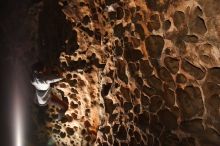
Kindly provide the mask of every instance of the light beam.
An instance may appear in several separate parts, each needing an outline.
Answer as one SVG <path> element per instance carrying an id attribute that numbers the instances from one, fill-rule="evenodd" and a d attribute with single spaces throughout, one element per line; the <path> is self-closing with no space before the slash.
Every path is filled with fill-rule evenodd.
<path id="1" fill-rule="evenodd" d="M 13 69 L 15 69 L 14 84 L 13 100 L 13 115 L 12 113 L 13 119 L 12 125 L 13 123 L 13 133 L 14 141 L 13 139 L 14 146 L 24 146 L 24 131 L 25 127 L 24 122 L 24 108 L 25 110 L 24 105 L 25 107 L 24 98 L 22 92 L 23 86 L 24 88 L 23 81 L 23 75 L 21 71 L 22 71 L 20 66 L 19 65 L 19 64 L 16 60 L 16 67 Z"/>
<path id="2" fill-rule="evenodd" d="M 18 102 L 15 106 L 15 122 L 14 120 L 15 124 L 14 122 L 15 126 L 15 136 L 16 134 L 15 138 L 16 138 L 15 142 L 16 142 L 15 146 L 23 146 L 23 139 L 22 141 L 23 137 L 23 132 L 22 117 L 23 117 L 21 108 L 19 102 L 18 100 Z"/>
<path id="3" fill-rule="evenodd" d="M 16 91 L 14 97 L 15 95 L 14 104 L 14 119 L 13 121 L 15 133 L 14 131 L 14 146 L 24 146 L 23 139 L 24 137 L 23 136 L 24 128 L 23 121 L 24 123 L 23 118 L 22 102 L 20 96 L 19 98 L 19 94 L 16 87 Z"/>

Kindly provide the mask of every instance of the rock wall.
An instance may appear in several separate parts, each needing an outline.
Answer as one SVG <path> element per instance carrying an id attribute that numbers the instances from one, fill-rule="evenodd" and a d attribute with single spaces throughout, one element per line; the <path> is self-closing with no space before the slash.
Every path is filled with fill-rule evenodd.
<path id="1" fill-rule="evenodd" d="M 56 121 L 57 109 L 53 106 L 48 106 L 47 131 L 57 146 L 68 145 L 87 145 L 142 146 L 215 146 L 220 145 L 220 115 L 219 111 L 220 101 L 219 95 L 220 91 L 220 62 L 219 39 L 220 17 L 219 13 L 220 2 L 216 0 L 130 0 L 115 0 L 59 0 L 59 4 L 68 24 L 68 30 L 63 39 L 51 42 L 51 44 L 61 41 L 63 47 L 59 56 L 59 65 L 62 69 L 64 80 L 55 86 L 69 103 L 69 108 L 64 118 L 60 121 Z M 53 25 L 45 22 L 45 26 Z"/>

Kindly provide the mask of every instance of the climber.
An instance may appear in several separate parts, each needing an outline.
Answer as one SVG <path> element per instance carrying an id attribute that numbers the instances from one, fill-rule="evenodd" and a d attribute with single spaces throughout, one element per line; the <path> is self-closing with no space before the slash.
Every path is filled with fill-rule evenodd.
<path id="1" fill-rule="evenodd" d="M 35 70 L 33 73 L 31 84 L 35 87 L 36 93 L 35 92 L 36 98 L 36 102 L 41 106 L 45 106 L 48 104 L 54 104 L 59 107 L 60 107 L 60 111 L 58 115 L 58 120 L 61 120 L 65 113 L 68 108 L 68 103 L 67 103 L 62 100 L 62 96 L 56 88 L 50 87 L 55 83 L 60 81 L 64 78 L 59 77 L 56 75 L 47 75 L 46 76 L 45 71 L 39 71 Z"/>

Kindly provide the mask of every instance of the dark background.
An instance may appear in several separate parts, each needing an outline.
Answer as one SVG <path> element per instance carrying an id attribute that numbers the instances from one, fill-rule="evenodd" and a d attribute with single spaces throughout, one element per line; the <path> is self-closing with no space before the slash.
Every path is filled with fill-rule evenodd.
<path id="1" fill-rule="evenodd" d="M 39 25 L 33 23 L 33 17 L 29 16 L 29 8 L 40 1 L 33 0 L 0 0 L 0 73 L 0 132 L 0 145 L 5 146 L 10 146 L 14 145 L 14 141 L 13 136 L 15 131 L 13 128 L 13 112 L 14 89 L 16 83 L 20 89 L 19 89 L 23 99 L 22 99 L 25 103 L 25 108 L 27 112 L 25 113 L 26 121 L 26 134 L 30 133 L 31 131 L 30 127 L 32 127 L 31 114 L 28 109 L 32 104 L 31 95 L 32 97 L 32 89 L 29 83 L 29 77 L 31 70 L 31 65 L 35 62 L 39 60 L 39 56 L 38 52 L 40 52 L 38 47 L 33 43 L 37 39 L 34 39 L 31 32 L 36 33 L 37 29 L 35 29 L 34 25 Z"/>
<path id="2" fill-rule="evenodd" d="M 56 0 L 0 0 L 0 146 L 13 146 L 13 136 L 14 130 L 12 127 L 13 119 L 12 121 L 13 110 L 14 90 L 15 84 L 19 87 L 19 91 L 22 96 L 22 99 L 25 103 L 24 109 L 26 110 L 25 115 L 25 130 L 26 134 L 25 141 L 25 145 L 32 146 L 45 146 L 45 143 L 38 139 L 38 135 L 39 125 L 44 125 L 44 108 L 39 107 L 33 103 L 34 90 L 30 83 L 30 78 L 32 70 L 32 65 L 37 62 L 41 62 L 49 67 L 59 66 L 59 62 L 58 57 L 61 51 L 66 48 L 64 41 L 67 37 L 71 35 L 71 26 L 65 19 L 65 17 L 60 8 Z"/>
<path id="3" fill-rule="evenodd" d="M 22 0 L 17 1 L 15 0 L 1 0 L 0 3 L 0 59 L 0 69 L 1 73 L 0 80 L 0 120 L 0 127 L 1 125 L 0 132 L 1 136 L 0 137 L 0 145 L 5 146 L 13 146 L 13 131 L 12 124 L 13 122 L 11 117 L 12 115 L 12 107 L 13 109 L 12 101 L 13 94 L 14 78 L 16 73 L 14 72 L 15 66 L 15 62 L 19 51 L 23 51 L 21 45 L 20 41 L 24 41 L 26 38 L 24 34 L 25 31 L 20 29 L 23 27 L 22 21 L 25 9 L 29 3 L 34 1 Z"/>

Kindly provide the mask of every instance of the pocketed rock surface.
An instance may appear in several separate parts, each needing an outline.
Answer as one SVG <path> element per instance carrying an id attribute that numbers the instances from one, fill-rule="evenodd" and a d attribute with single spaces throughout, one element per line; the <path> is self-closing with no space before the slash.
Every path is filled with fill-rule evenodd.
<path id="1" fill-rule="evenodd" d="M 64 80 L 55 86 L 63 95 L 64 99 L 68 102 L 69 108 L 64 118 L 60 121 L 56 121 L 57 111 L 53 105 L 49 107 L 47 126 L 48 131 L 58 146 L 82 145 L 115 146 L 220 146 L 220 114 L 219 110 L 220 104 L 220 53 L 219 49 L 220 43 L 220 1 L 214 0 L 128 0 L 121 1 L 113 0 L 99 0 L 95 1 L 83 0 L 60 0 L 59 4 L 66 17 L 66 21 L 70 22 L 72 29 L 69 36 L 65 41 L 66 48 L 60 55 L 60 65 L 63 70 Z"/>

